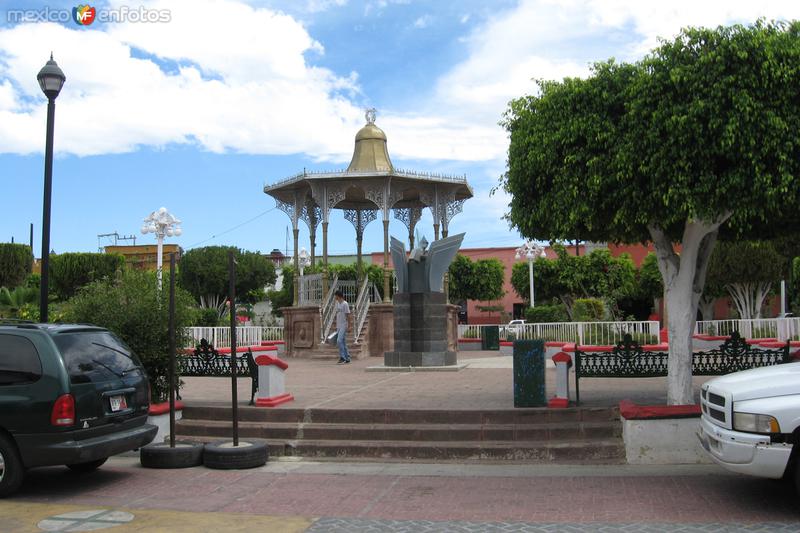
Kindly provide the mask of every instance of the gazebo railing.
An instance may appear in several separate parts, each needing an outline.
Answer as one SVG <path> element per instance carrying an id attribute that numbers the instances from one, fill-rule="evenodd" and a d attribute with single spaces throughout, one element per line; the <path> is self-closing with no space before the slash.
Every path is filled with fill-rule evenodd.
<path id="1" fill-rule="evenodd" d="M 322 274 L 312 274 L 299 277 L 299 305 L 303 306 L 312 305 L 320 305 L 323 296 L 322 291 Z"/>
<path id="2" fill-rule="evenodd" d="M 334 274 L 330 284 L 329 290 L 324 299 L 320 308 L 321 318 L 321 337 L 324 342 L 335 318 L 335 301 L 334 294 L 338 287 L 338 274 Z"/>
<path id="3" fill-rule="evenodd" d="M 360 339 L 362 329 L 368 313 L 370 304 L 370 285 L 369 278 L 365 277 L 359 290 L 355 306 L 354 326 L 355 326 L 353 335 L 355 343 L 358 343 Z"/>

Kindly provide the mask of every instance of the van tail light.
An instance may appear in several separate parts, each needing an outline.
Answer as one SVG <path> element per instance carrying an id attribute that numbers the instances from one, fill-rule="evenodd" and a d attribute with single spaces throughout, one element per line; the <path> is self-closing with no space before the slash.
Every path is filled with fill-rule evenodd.
<path id="1" fill-rule="evenodd" d="M 75 421 L 75 404 L 74 397 L 70 394 L 63 394 L 54 402 L 51 414 L 51 424 L 54 426 L 59 426 L 61 427 L 74 425 Z"/>

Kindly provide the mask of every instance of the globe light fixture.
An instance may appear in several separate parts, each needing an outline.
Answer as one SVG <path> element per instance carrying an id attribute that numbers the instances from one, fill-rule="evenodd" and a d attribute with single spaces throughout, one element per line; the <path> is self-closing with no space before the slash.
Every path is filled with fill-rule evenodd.
<path id="1" fill-rule="evenodd" d="M 48 99 L 46 137 L 44 185 L 41 265 L 40 300 L 40 321 L 44 323 L 48 322 L 49 263 L 50 247 L 50 231 L 52 180 L 53 150 L 55 100 L 63 87 L 66 77 L 55 61 L 51 52 L 51 58 L 38 73 L 37 78 L 41 89 Z"/>
<path id="2" fill-rule="evenodd" d="M 182 235 L 181 221 L 166 210 L 165 206 L 153 212 L 143 220 L 143 224 L 141 230 L 141 234 L 155 233 L 157 240 L 157 278 L 158 290 L 160 291 L 162 287 L 163 242 L 165 237 L 176 237 Z"/>
<path id="3" fill-rule="evenodd" d="M 535 305 L 534 294 L 534 287 L 533 264 L 538 257 L 545 258 L 546 256 L 544 248 L 531 241 L 527 241 L 523 245 L 516 249 L 515 258 L 519 260 L 524 258 L 528 260 L 529 270 L 530 302 L 530 306 L 532 309 Z"/>

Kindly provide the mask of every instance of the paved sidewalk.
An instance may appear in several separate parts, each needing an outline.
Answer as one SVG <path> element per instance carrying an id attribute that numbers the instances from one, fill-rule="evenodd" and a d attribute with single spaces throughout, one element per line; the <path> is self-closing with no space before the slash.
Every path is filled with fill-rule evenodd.
<path id="1" fill-rule="evenodd" d="M 201 467 L 183 470 L 145 470 L 134 456 L 112 458 L 108 464 L 92 475 L 78 476 L 63 468 L 34 469 L 16 497 L 0 502 L 0 532 L 36 531 L 41 519 L 70 511 L 90 509 L 127 512 L 134 516 L 131 522 L 115 527 L 115 531 L 307 531 L 311 532 L 422 531 L 576 531 L 800 531 L 800 508 L 797 497 L 784 483 L 729 474 L 713 466 L 652 467 L 632 466 L 443 465 L 270 461 L 265 467 L 243 471 L 213 471 Z"/>
<path id="2" fill-rule="evenodd" d="M 277 408 L 330 408 L 481 409 L 513 409 L 513 373 L 511 356 L 504 356 L 495 351 L 459 352 L 459 362 L 470 363 L 466 369 L 456 372 L 367 372 L 365 368 L 383 363 L 377 358 L 354 360 L 350 365 L 337 365 L 335 361 L 327 361 L 287 358 L 289 368 L 286 373 L 286 390 L 295 396 L 295 400 Z M 666 404 L 666 378 L 632 378 L 610 379 L 581 379 L 581 397 L 583 406 L 613 406 L 626 399 L 645 404 Z M 230 402 L 230 378 L 185 377 L 181 395 L 189 403 L 217 404 Z M 245 378 L 238 381 L 239 398 L 243 404 L 249 402 L 250 378 Z M 548 368 L 546 372 L 547 397 L 553 396 L 555 391 L 555 368 Z M 708 377 L 694 378 L 696 396 L 699 395 L 699 387 Z M 574 381 L 570 381 L 571 391 L 574 395 Z"/>

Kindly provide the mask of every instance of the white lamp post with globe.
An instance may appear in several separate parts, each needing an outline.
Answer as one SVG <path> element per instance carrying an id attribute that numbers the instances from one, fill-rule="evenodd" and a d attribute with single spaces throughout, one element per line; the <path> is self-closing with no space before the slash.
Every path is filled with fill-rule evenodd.
<path id="1" fill-rule="evenodd" d="M 544 248 L 531 241 L 527 241 L 523 245 L 516 249 L 516 253 L 515 256 L 517 260 L 524 258 L 528 259 L 529 271 L 530 301 L 530 306 L 532 309 L 535 305 L 534 296 L 534 286 L 533 263 L 537 257 L 545 258 L 546 256 Z"/>
<path id="2" fill-rule="evenodd" d="M 183 230 L 180 227 L 181 221 L 166 210 L 165 206 L 151 213 L 148 217 L 144 219 L 144 223 L 140 230 L 142 234 L 154 233 L 157 238 L 157 270 L 158 290 L 160 291 L 162 287 L 163 241 L 165 237 L 180 236 Z"/>

